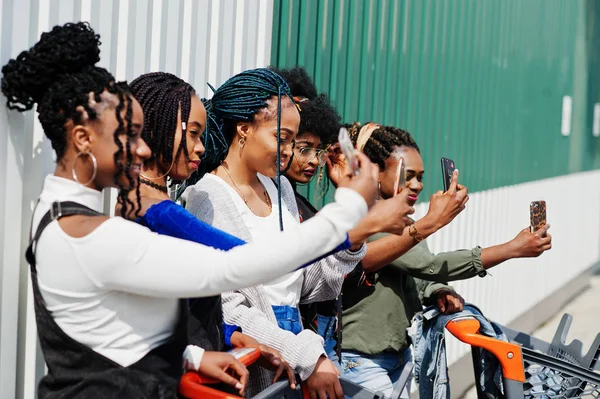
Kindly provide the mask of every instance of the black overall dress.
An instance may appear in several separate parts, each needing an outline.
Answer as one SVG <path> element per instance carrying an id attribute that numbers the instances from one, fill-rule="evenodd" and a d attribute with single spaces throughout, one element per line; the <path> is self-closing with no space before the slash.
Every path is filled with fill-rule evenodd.
<path id="1" fill-rule="evenodd" d="M 38 285 L 35 255 L 35 246 L 42 233 L 49 223 L 62 217 L 73 215 L 100 216 L 98 212 L 75 202 L 55 202 L 42 219 L 27 250 L 26 257 L 31 267 L 31 273 L 37 329 L 42 350 L 49 373 L 41 379 L 38 388 L 38 397 L 44 399 L 67 398 L 150 398 L 171 399 L 178 398 L 177 388 L 182 372 L 182 355 L 187 344 L 187 307 L 184 300 L 180 301 L 180 319 L 173 336 L 164 344 L 152 350 L 137 362 L 127 367 L 118 364 L 68 336 L 56 323 L 46 307 Z M 149 311 L 148 317 L 152 317 Z"/>

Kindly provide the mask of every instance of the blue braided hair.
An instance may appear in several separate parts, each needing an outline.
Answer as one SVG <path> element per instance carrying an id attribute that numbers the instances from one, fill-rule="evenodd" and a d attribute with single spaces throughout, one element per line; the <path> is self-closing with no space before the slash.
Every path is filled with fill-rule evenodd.
<path id="1" fill-rule="evenodd" d="M 206 150 L 202 164 L 204 166 L 186 182 L 186 187 L 195 184 L 205 173 L 210 172 L 218 167 L 228 154 L 229 146 L 235 136 L 235 127 L 238 122 L 248 122 L 253 121 L 256 115 L 263 109 L 269 106 L 268 100 L 277 95 L 277 133 L 278 138 L 277 149 L 277 164 L 280 165 L 281 149 L 280 129 L 281 121 L 281 96 L 287 96 L 295 104 L 292 94 L 285 80 L 275 72 L 266 68 L 259 68 L 241 72 L 229 79 L 216 90 L 209 85 L 214 92 L 213 97 L 209 100 L 203 100 L 207 113 L 207 126 L 203 140 Z M 283 230 L 281 199 L 281 177 L 282 171 L 278 169 L 277 180 L 279 216 L 280 229 Z"/>

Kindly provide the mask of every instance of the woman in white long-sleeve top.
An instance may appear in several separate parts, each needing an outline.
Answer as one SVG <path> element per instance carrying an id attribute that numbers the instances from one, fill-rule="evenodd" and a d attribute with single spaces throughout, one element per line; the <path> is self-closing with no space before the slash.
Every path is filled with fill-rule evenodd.
<path id="1" fill-rule="evenodd" d="M 183 193 L 187 209 L 203 221 L 249 242 L 255 242 L 281 229 L 295 229 L 300 225 L 294 193 L 289 181 L 280 175 L 290 159 L 300 120 L 298 108 L 285 81 L 273 71 L 261 68 L 242 72 L 225 82 L 215 93 L 209 103 L 208 112 L 214 114 L 215 122 L 206 140 L 222 144 L 222 156 L 203 163 L 209 172 Z M 262 343 L 277 349 L 306 383 L 312 397 L 321 396 L 338 397 L 342 395 L 336 366 L 325 356 L 322 338 L 310 330 L 303 330 L 298 309 L 298 304 L 335 298 L 340 292 L 344 276 L 351 271 L 365 254 L 364 246 L 360 245 L 353 249 L 349 239 L 343 249 L 303 270 L 294 272 L 263 284 L 222 294 L 224 322 L 241 326 L 244 332 Z M 251 375 L 248 387 L 249 394 L 265 389 L 271 379 L 266 370 Z M 207 152 L 218 153 L 213 149 L 207 148 Z M 297 247 L 302 247 L 302 242 L 296 242 Z"/>
<path id="2" fill-rule="evenodd" d="M 185 323 L 187 313 L 179 298 L 206 296 L 264 282 L 291 271 L 321 254 L 327 253 L 345 240 L 347 233 L 367 211 L 376 183 L 375 174 L 366 173 L 348 183 L 355 189 L 340 190 L 335 203 L 310 227 L 303 226 L 224 252 L 198 244 L 152 233 L 147 228 L 119 217 L 110 218 L 101 214 L 102 198 L 101 189 L 117 186 L 124 204 L 123 215 L 140 204 L 127 199 L 127 192 L 136 186 L 141 165 L 151 154 L 140 135 L 143 125 L 143 115 L 139 103 L 131 97 L 125 84 L 116 83 L 112 74 L 94 65 L 99 61 L 99 38 L 85 22 L 56 27 L 42 36 L 39 42 L 3 67 L 2 88 L 11 110 L 27 111 L 36 104 L 40 122 L 56 153 L 57 165 L 54 174 L 47 177 L 32 222 L 33 244 L 26 254 L 31 267 L 38 333 L 49 373 L 40 382 L 38 396 L 42 398 L 85 397 L 144 397 L 175 398 L 181 370 L 181 356 L 187 342 Z M 364 165 L 371 172 L 375 168 L 363 158 Z M 189 367 L 196 368 L 202 360 L 197 358 Z M 319 233 L 307 235 L 308 230 Z"/>

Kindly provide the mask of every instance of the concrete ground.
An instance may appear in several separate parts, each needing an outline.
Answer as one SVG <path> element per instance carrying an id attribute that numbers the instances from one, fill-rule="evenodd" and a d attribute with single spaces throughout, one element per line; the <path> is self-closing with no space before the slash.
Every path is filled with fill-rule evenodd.
<path id="1" fill-rule="evenodd" d="M 595 275 L 590 278 L 590 287 L 575 298 L 566 306 L 562 309 L 550 320 L 536 330 L 533 335 L 545 341 L 551 341 L 562 316 L 565 312 L 573 315 L 573 321 L 566 342 L 570 342 L 574 339 L 578 339 L 583 342 L 584 353 L 586 352 L 598 333 L 600 333 L 600 273 L 597 271 Z M 474 388 L 461 398 L 465 399 L 477 399 L 476 391 Z"/>

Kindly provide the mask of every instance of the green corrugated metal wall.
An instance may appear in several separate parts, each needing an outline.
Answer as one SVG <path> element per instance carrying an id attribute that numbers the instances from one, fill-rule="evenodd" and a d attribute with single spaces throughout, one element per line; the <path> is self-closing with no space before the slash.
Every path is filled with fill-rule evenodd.
<path id="1" fill-rule="evenodd" d="M 375 121 L 404 128 L 412 133 L 421 147 L 427 171 L 428 193 L 441 188 L 439 161 L 441 156 L 453 157 L 461 171 L 461 181 L 474 191 L 514 184 L 600 167 L 600 139 L 592 137 L 592 105 L 600 100 L 599 58 L 600 44 L 600 6 L 592 0 L 275 0 L 271 62 L 278 67 L 302 65 L 312 74 L 320 90 L 328 93 L 346 121 Z M 562 99 L 566 94 L 573 97 L 572 130 L 568 138 L 560 134 Z"/>

